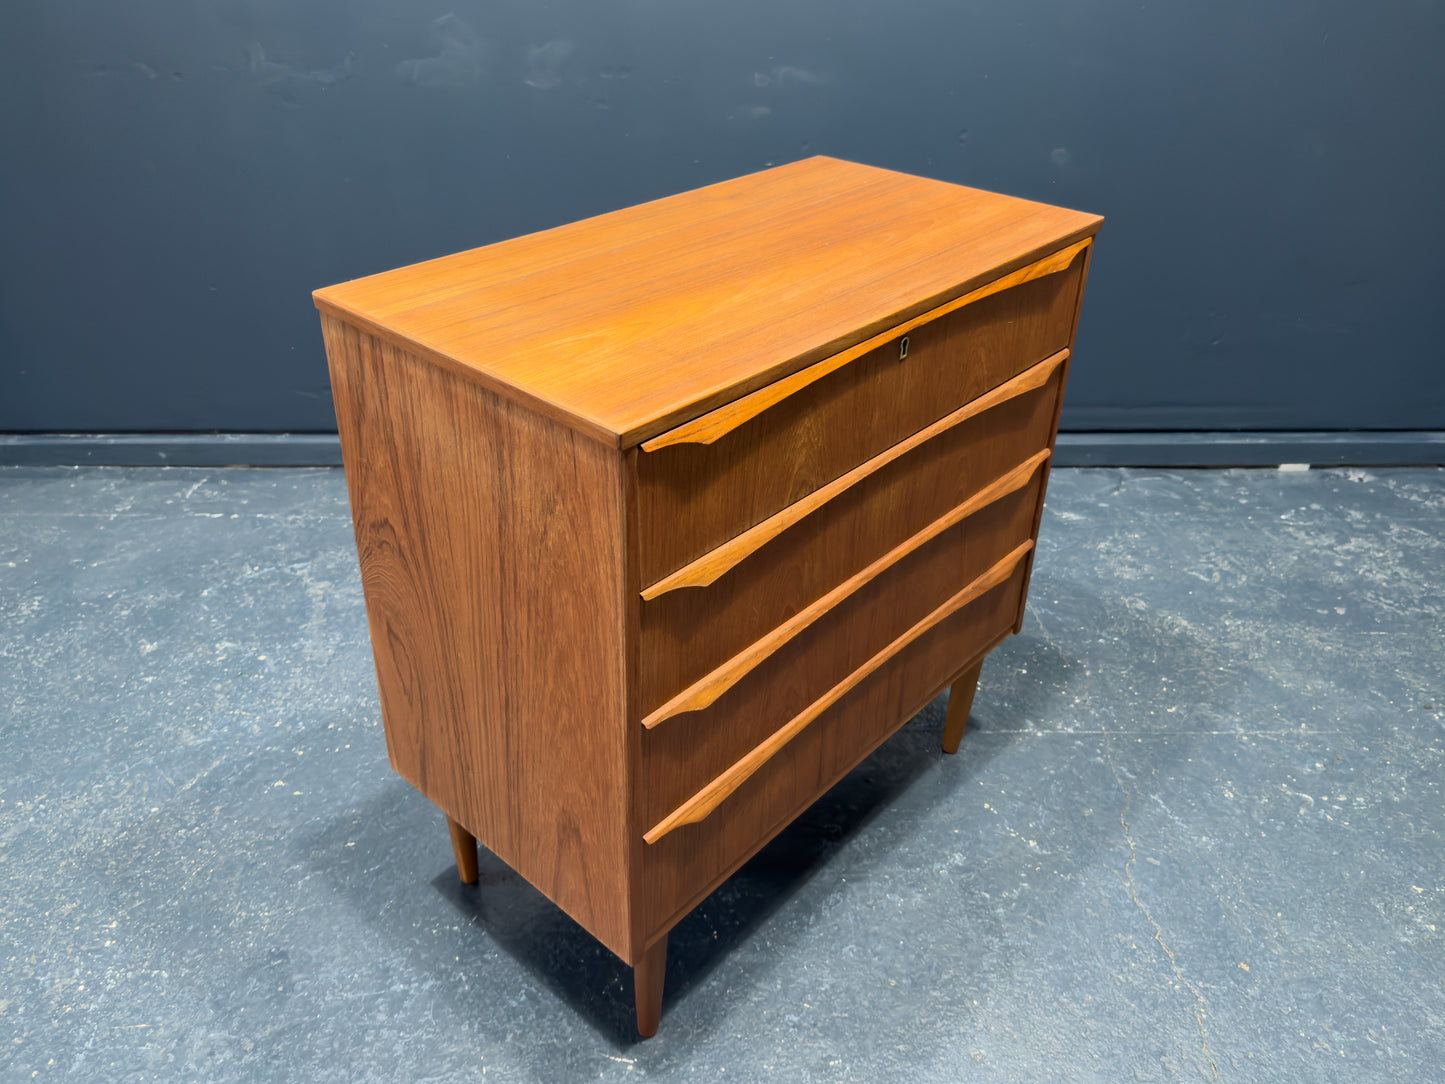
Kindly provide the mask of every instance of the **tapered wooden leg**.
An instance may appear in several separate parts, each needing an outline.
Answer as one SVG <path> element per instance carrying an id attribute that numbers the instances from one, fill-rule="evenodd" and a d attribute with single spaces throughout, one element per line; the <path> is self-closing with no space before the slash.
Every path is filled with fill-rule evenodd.
<path id="1" fill-rule="evenodd" d="M 646 951 L 641 961 L 634 966 L 634 977 L 637 1023 L 638 1032 L 644 1038 L 652 1037 L 656 1032 L 659 1024 L 664 984 L 668 937 L 664 936 Z"/>
<path id="2" fill-rule="evenodd" d="M 447 816 L 447 822 L 460 879 L 466 885 L 476 884 L 479 879 L 479 864 L 476 839 L 456 821 Z"/>
<path id="3" fill-rule="evenodd" d="M 948 754 L 956 753 L 961 741 L 974 697 L 982 665 L 981 660 L 957 677 L 951 687 L 942 746 L 944 752 Z"/>

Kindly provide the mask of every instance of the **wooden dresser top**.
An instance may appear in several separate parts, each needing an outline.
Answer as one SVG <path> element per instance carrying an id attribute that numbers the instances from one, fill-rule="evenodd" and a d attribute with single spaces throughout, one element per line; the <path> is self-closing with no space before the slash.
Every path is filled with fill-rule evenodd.
<path id="1" fill-rule="evenodd" d="M 609 444 L 630 446 L 845 348 L 1099 230 L 1098 216 L 824 157 L 817 157 L 556 228 L 318 290 L 316 307 L 535 408 Z"/>

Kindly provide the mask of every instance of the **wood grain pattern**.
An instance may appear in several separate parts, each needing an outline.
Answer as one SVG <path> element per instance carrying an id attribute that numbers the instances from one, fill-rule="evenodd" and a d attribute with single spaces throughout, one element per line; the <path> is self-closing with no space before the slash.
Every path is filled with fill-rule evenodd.
<path id="1" fill-rule="evenodd" d="M 474 836 L 625 959 L 632 954 L 627 876 L 626 709 L 622 658 L 625 599 L 622 542 L 622 460 L 618 452 L 327 316 L 323 318 L 388 748 L 393 768 Z"/>
<path id="2" fill-rule="evenodd" d="M 961 423 L 1044 386 L 1058 367 L 1066 360 L 1068 352 L 1064 350 L 1030 368 L 834 479 L 648 587 L 642 593 L 643 599 L 651 601 L 670 591 L 688 587 L 708 586 L 749 556 L 801 520 L 884 467 Z"/>
<path id="3" fill-rule="evenodd" d="M 640 829 L 650 828 L 872 657 L 875 653 L 929 615 L 942 601 L 990 569 L 1027 538 L 1038 481 L 975 513 L 884 571 L 766 659 L 710 706 L 650 730 L 638 727 L 643 739 L 640 782 L 647 795 Z M 969 656 L 955 658 L 950 673 L 961 668 Z"/>
<path id="4" fill-rule="evenodd" d="M 644 716 L 808 606 L 861 569 L 968 498 L 982 486 L 1046 447 L 1059 387 L 1058 373 L 1043 388 L 1010 400 L 943 433 L 877 471 L 769 542 L 711 585 L 668 593 L 642 604 L 639 659 L 640 697 Z M 1001 527 L 1000 548 L 978 566 L 980 572 L 1030 533 L 1037 482 L 1002 503 L 1030 502 L 1023 528 Z M 973 516 L 964 545 L 971 550 L 983 539 L 994 538 L 994 508 Z M 1013 512 L 1001 510 L 1010 524 Z"/>
<path id="5" fill-rule="evenodd" d="M 885 647 L 859 668 L 787 723 L 732 767 L 644 834 L 644 838 L 650 845 L 682 825 L 696 823 L 708 815 L 782 748 L 842 697 L 925 633 L 968 604 L 1009 579 L 1034 543 L 1030 541 L 1022 544 L 995 567 L 954 595 L 926 618 Z"/>
<path id="6" fill-rule="evenodd" d="M 1082 213 L 832 159 L 815 158 L 626 210 L 316 291 L 319 309 L 609 444 L 631 446 L 888 329 L 1096 232 L 1102 219 Z"/>
<path id="7" fill-rule="evenodd" d="M 1097 217 L 831 159 L 812 159 L 609 215 L 318 291 L 390 758 L 395 769 L 444 810 L 462 880 L 476 880 L 479 840 L 634 967 L 639 1032 L 650 1036 L 660 1019 L 669 929 L 684 913 L 952 681 L 944 748 L 956 748 L 983 658 L 1020 622 Z"/>
<path id="8" fill-rule="evenodd" d="M 1084 253 L 1074 304 L 1074 311 L 1070 326 L 1069 343 L 1071 351 L 1076 335 L 1092 253 L 1092 249 Z M 1015 634 L 1021 631 L 1024 623 L 1027 594 L 1036 554 L 1031 554 L 1025 565 L 1019 609 L 1013 630 Z M 1064 383 L 1067 379 L 1069 366 L 1066 361 L 1060 375 L 1060 395 L 1055 405 L 1048 438 L 1049 446 L 1053 447 L 1056 442 L 1061 414 Z M 1042 476 L 1032 532 L 1033 537 L 1038 538 L 1051 463 L 1046 464 Z"/>
<path id="9" fill-rule="evenodd" d="M 711 445 L 678 444 L 639 457 L 641 514 L 640 559 L 644 583 L 651 584 L 1039 362 L 1067 347 L 1082 256 L 1070 270 L 1022 284 L 913 330 L 908 358 L 900 361 L 895 343 L 879 348 L 811 384 L 806 393 L 788 397 Z"/>
<path id="10" fill-rule="evenodd" d="M 641 961 L 648 942 L 649 929 L 643 909 L 639 904 L 646 894 L 642 854 L 646 847 L 638 828 L 646 819 L 644 786 L 640 777 L 642 761 L 642 728 L 637 724 L 643 714 L 642 689 L 643 657 L 641 580 L 638 556 L 639 519 L 637 460 L 641 452 L 634 446 L 624 452 L 625 597 L 627 601 L 624 634 L 624 664 L 626 672 L 626 755 L 624 769 L 624 786 L 629 802 L 625 835 L 631 955 L 622 958 L 634 966 Z"/>
<path id="11" fill-rule="evenodd" d="M 807 727 L 707 818 L 643 846 L 646 928 L 655 931 L 670 928 L 790 822 L 947 687 L 963 660 L 980 658 L 1008 636 L 1022 581 L 1016 576 L 931 630 L 834 706 L 817 725 Z"/>
<path id="12" fill-rule="evenodd" d="M 793 638 L 885 571 L 979 509 L 1025 486 L 1051 453 L 1045 448 L 1005 475 L 993 481 L 946 514 L 904 541 L 775 628 L 769 633 L 694 683 L 643 719 L 643 726 L 650 729 L 682 713 L 697 711 L 707 707 L 765 660 L 772 657 Z"/>
<path id="13" fill-rule="evenodd" d="M 978 288 L 931 311 L 906 321 L 848 349 L 712 411 L 677 428 L 643 442 L 641 446 L 646 452 L 681 443 L 711 444 L 764 411 L 853 360 L 916 329 L 963 307 L 1008 289 L 1067 269 L 1079 253 L 1092 242 L 1085 240 L 1071 245 L 1036 262 Z M 900 360 L 908 354 L 900 351 Z"/>

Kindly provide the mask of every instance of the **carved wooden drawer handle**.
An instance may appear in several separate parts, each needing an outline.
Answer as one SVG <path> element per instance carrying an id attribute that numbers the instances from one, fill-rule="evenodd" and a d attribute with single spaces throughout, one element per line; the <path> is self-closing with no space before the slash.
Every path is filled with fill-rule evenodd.
<path id="1" fill-rule="evenodd" d="M 1065 348 L 856 467 L 641 591 L 642 598 L 649 601 L 679 588 L 708 586 L 757 550 L 803 518 L 878 470 L 942 433 L 970 418 L 1043 386 L 1070 354 Z"/>
<path id="2" fill-rule="evenodd" d="M 722 774 L 715 778 L 646 833 L 643 839 L 653 845 L 680 825 L 700 822 L 798 734 L 840 699 L 913 642 L 964 606 L 1008 580 L 1033 545 L 1031 540 L 1023 543 L 1002 560 L 876 654 L 841 682 L 753 749 Z"/>
<path id="3" fill-rule="evenodd" d="M 978 510 L 1027 485 L 1038 469 L 1051 455 L 1045 448 L 994 481 L 797 613 L 787 621 L 683 690 L 643 719 L 643 726 L 650 729 L 677 715 L 704 709 L 794 637 L 890 567 Z"/>
<path id="4" fill-rule="evenodd" d="M 1092 238 L 1078 242 L 840 352 L 642 443 L 643 452 L 652 452 L 671 445 L 688 443 L 710 444 L 792 394 L 881 345 L 904 335 L 913 329 L 994 294 L 1067 269 L 1077 255 L 1091 244 Z"/>

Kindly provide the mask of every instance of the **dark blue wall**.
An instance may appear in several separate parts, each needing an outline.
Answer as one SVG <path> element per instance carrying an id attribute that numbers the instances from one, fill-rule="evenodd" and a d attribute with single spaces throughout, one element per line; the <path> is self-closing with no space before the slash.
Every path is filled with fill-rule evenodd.
<path id="1" fill-rule="evenodd" d="M 1091 210 L 1108 216 L 1094 262 L 1064 427 L 1078 429 L 1445 428 L 1438 299 L 1445 284 L 1445 4 L 1397 0 L 926 2 L 922 0 L 672 0 L 21 0 L 0 14 L 0 430 L 326 430 L 334 428 L 312 288 L 544 227 L 819 152 Z"/>

